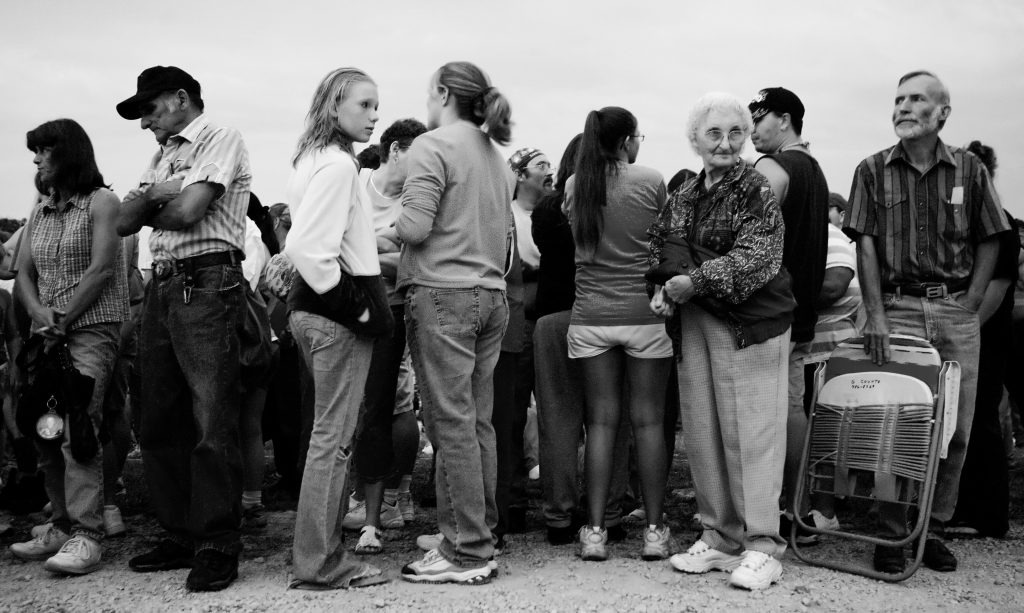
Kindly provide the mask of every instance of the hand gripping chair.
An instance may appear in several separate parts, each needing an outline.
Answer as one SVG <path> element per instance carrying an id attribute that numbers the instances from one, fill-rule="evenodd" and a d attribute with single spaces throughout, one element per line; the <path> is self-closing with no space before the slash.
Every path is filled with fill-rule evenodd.
<path id="1" fill-rule="evenodd" d="M 838 345 L 827 362 L 816 370 L 812 402 L 795 501 L 797 509 L 806 491 L 841 497 L 896 503 L 917 508 L 917 518 L 908 537 L 888 539 L 840 530 L 819 529 L 806 523 L 797 515 L 789 539 L 794 554 L 806 563 L 892 582 L 901 581 L 911 576 L 921 564 L 925 538 L 918 538 L 927 531 L 939 458 L 944 456 L 956 419 L 960 372 L 958 362 L 941 362 L 937 351 L 925 340 L 912 336 L 891 335 L 891 360 L 883 366 L 874 365 L 864 350 L 863 338 L 850 339 Z M 808 532 L 852 539 L 875 545 L 902 547 L 916 542 L 914 559 L 902 574 L 889 574 L 839 559 L 808 557 L 795 540 L 798 525 Z M 950 431 L 943 433 L 943 423 L 951 424 Z"/>

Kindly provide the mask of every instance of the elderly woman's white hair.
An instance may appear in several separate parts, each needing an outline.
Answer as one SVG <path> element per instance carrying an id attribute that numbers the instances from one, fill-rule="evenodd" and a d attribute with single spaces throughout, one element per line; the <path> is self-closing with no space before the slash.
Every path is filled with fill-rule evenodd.
<path id="1" fill-rule="evenodd" d="M 739 115 L 742 129 L 745 136 L 749 135 L 753 128 L 753 120 L 747 105 L 734 95 L 723 92 L 709 92 L 699 98 L 690 112 L 687 124 L 687 132 L 690 143 L 695 152 L 700 155 L 697 145 L 697 132 L 707 115 L 713 111 L 726 112 L 734 112 Z"/>

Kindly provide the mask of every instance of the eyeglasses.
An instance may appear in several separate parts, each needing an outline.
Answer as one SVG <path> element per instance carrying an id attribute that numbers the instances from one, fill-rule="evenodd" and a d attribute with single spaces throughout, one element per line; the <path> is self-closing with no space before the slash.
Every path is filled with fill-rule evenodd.
<path id="1" fill-rule="evenodd" d="M 630 136 L 626 138 L 632 138 L 638 141 L 639 142 L 643 142 L 645 139 L 645 135 L 641 133 L 637 134 L 631 135 Z"/>
<path id="2" fill-rule="evenodd" d="M 746 133 L 742 130 L 738 128 L 734 128 L 726 133 L 720 129 L 716 128 L 711 128 L 705 132 L 705 136 L 711 141 L 717 143 L 721 141 L 727 135 L 730 141 L 737 142 L 744 140 L 746 137 Z"/>

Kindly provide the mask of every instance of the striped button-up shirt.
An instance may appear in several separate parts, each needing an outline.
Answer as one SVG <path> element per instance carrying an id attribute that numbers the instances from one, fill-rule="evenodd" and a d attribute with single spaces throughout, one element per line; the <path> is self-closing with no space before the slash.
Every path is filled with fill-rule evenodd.
<path id="1" fill-rule="evenodd" d="M 963 149 L 946 146 L 940 139 L 936 145 L 935 162 L 923 175 L 909 162 L 901 143 L 862 160 L 855 173 L 849 201 L 850 207 L 843 229 L 851 238 L 866 235 L 874 236 L 882 286 L 911 283 L 968 281 L 972 273 L 976 245 L 997 233 L 1010 229 L 986 169 L 977 157 Z"/>
<path id="2" fill-rule="evenodd" d="M 202 182 L 216 183 L 223 188 L 223 193 L 211 203 L 202 219 L 184 230 L 170 230 L 154 229 L 150 239 L 150 249 L 154 261 L 179 259 L 209 253 L 244 249 L 245 221 L 250 192 L 251 176 L 248 152 L 239 132 L 235 129 L 218 127 L 208 122 L 205 115 L 200 115 L 179 133 L 171 137 L 156 155 L 140 181 L 141 187 L 181 178 L 183 190 L 191 184 Z"/>
<path id="3" fill-rule="evenodd" d="M 92 260 L 93 221 L 91 215 L 91 205 L 98 188 L 90 194 L 72 196 L 63 212 L 58 211 L 55 195 L 37 205 L 32 214 L 31 253 L 38 277 L 37 284 L 40 302 L 47 307 L 63 310 L 69 303 Z M 70 331 L 92 324 L 122 322 L 128 318 L 129 312 L 126 269 L 123 246 L 119 243 L 115 264 L 115 273 L 106 284 L 97 299 L 68 327 Z"/>

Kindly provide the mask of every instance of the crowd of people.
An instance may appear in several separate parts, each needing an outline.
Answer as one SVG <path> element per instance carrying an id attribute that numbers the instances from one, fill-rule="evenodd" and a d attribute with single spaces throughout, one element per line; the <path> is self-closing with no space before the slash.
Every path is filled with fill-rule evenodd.
<path id="1" fill-rule="evenodd" d="M 1 273 L 14 280 L 13 296 L 0 293 L 7 364 L 4 391 L 5 449 L 25 478 L 40 471 L 51 517 L 10 551 L 57 574 L 87 574 L 101 565 L 104 538 L 126 531 L 116 500 L 125 459 L 138 441 L 152 510 L 164 532 L 158 545 L 128 562 L 136 573 L 188 568 L 189 591 L 221 590 L 237 579 L 242 530 L 263 526 L 264 438 L 271 439 L 281 485 L 297 497 L 290 588 L 315 590 L 366 587 L 389 579 L 368 557 L 384 550 L 383 532 L 416 516 L 409 485 L 420 446 L 417 412 L 433 451 L 438 532 L 416 539 L 425 554 L 400 569 L 402 580 L 482 584 L 495 577 L 506 534 L 526 530 L 527 472 L 540 463 L 544 525 L 552 545 L 576 544 L 582 560 L 607 560 L 609 541 L 624 540 L 626 517 L 644 522 L 639 556 L 688 573 L 727 571 L 731 585 L 756 591 L 779 581 L 788 536 L 808 545 L 819 538 L 792 522 L 838 530 L 835 501 L 824 495 L 796 497 L 813 371 L 842 340 L 861 335 L 872 362 L 887 363 L 891 334 L 921 336 L 962 369 L 956 429 L 939 469 L 923 562 L 939 572 L 958 567 L 945 539 L 956 534 L 1004 535 L 1008 528 L 1008 478 L 999 408 L 1005 384 L 1012 398 L 1024 397 L 1007 374 L 1015 363 L 1013 312 L 1021 242 L 993 187 L 994 152 L 977 141 L 961 149 L 938 138 L 951 110 L 949 92 L 935 74 L 918 70 L 899 78 L 891 117 L 898 143 L 864 159 L 855 172 L 849 200 L 833 192 L 802 134 L 805 109 L 798 95 L 782 87 L 762 88 L 748 104 L 729 94 L 709 92 L 693 104 L 685 129 L 703 168 L 671 177 L 636 163 L 644 138 L 638 118 L 620 106 L 590 111 L 556 166 L 537 148 L 522 147 L 507 160 L 498 148 L 512 141 L 511 104 L 480 67 L 451 61 L 428 78 L 426 121 L 400 119 L 357 156 L 377 131 L 379 92 L 373 78 L 357 68 L 334 69 L 317 86 L 294 154 L 284 202 L 265 208 L 252 193 L 249 154 L 239 131 L 219 125 L 205 112 L 200 83 L 180 67 L 148 67 L 115 112 L 152 132 L 159 146 L 136 187 L 120 198 L 104 183 L 87 133 L 72 119 L 51 120 L 27 132 L 39 198 L 26 224 L 7 240 Z M 696 495 L 700 538 L 680 552 L 665 519 L 665 495 L 679 421 Z M 879 532 L 892 538 L 907 534 L 906 509 L 880 505 Z M 900 573 L 907 562 L 904 548 L 879 545 L 872 561 L 880 572 Z M 639 507 L 627 515 L 622 505 L 633 467 Z M 748 138 L 761 157 L 754 163 L 742 157 Z M 526 434 L 534 402 L 538 441 Z M 577 488 L 581 444 L 584 492 Z"/>

